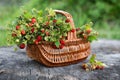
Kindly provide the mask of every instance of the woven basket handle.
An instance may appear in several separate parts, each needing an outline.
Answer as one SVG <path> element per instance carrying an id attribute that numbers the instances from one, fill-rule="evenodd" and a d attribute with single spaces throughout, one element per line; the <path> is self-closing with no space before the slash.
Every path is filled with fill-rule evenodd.
<path id="1" fill-rule="evenodd" d="M 57 13 L 55 14 L 61 14 L 65 16 L 66 18 L 70 20 L 70 26 L 73 28 L 71 29 L 75 29 L 75 28 L 74 24 L 73 19 L 70 13 L 60 10 L 53 10 Z M 67 40 L 71 41 L 72 40 L 77 39 L 76 34 L 76 29 L 75 32 L 68 32 Z"/>

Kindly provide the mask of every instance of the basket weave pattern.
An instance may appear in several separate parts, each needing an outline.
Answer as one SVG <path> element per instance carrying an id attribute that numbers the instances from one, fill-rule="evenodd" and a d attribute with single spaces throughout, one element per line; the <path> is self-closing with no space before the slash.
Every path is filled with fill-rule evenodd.
<path id="1" fill-rule="evenodd" d="M 28 44 L 27 47 L 27 55 L 33 59 L 38 61 L 43 64 L 50 67 L 59 66 L 63 66 L 79 62 L 82 60 L 86 59 L 89 56 L 90 52 L 90 43 L 87 41 L 82 39 L 78 39 L 76 36 L 76 30 L 73 34 L 73 32 L 68 32 L 67 39 L 65 42 L 65 45 L 63 49 L 55 49 L 51 46 L 53 46 L 53 43 L 44 41 L 42 42 L 38 45 L 32 44 Z M 63 15 L 70 20 L 70 24 L 73 30 L 74 28 L 75 30 L 74 23 L 72 17 L 69 13 L 59 10 L 55 10 L 55 11 L 57 14 L 61 14 Z"/>

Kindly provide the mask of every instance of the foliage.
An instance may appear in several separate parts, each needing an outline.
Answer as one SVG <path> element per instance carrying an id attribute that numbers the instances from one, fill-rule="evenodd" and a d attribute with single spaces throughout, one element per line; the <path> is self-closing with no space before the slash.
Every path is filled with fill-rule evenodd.
<path id="1" fill-rule="evenodd" d="M 67 23 L 66 21 L 67 19 L 63 17 L 59 17 L 52 9 L 46 9 L 46 11 L 39 10 L 33 9 L 32 12 L 26 11 L 25 11 L 18 17 L 17 18 L 13 25 L 11 26 L 13 26 L 12 33 L 12 38 L 13 36 L 12 40 L 18 45 L 19 45 L 20 48 L 23 48 L 25 45 L 26 44 L 38 44 L 42 42 L 40 41 L 43 41 L 54 42 L 58 49 L 60 45 L 63 45 L 59 43 L 61 42 L 60 41 L 65 39 L 67 35 L 68 31 L 72 30 L 71 29 L 71 28 L 68 21 Z M 22 44 L 22 47 L 21 46 Z"/>
<path id="2" fill-rule="evenodd" d="M 91 42 L 92 42 L 92 41 L 97 39 L 97 34 L 96 36 L 97 32 L 94 30 L 93 30 L 91 26 L 92 26 L 92 22 L 91 22 L 88 24 L 82 26 L 82 27 L 75 29 L 72 29 L 69 23 L 70 23 L 70 19 L 67 19 L 63 16 L 56 14 L 55 11 L 50 8 L 51 9 L 46 9 L 45 11 L 41 10 L 32 9 L 31 13 L 30 11 L 28 11 L 24 10 L 22 14 L 19 16 L 17 18 L 11 26 L 13 27 L 12 30 L 12 34 L 11 32 L 13 42 L 15 42 L 22 50 L 25 46 L 25 44 L 40 44 L 42 41 L 53 42 L 56 48 L 63 48 L 63 47 L 65 43 L 64 39 L 65 40 L 67 36 L 67 33 L 70 32 L 74 33 L 76 29 L 77 32 L 77 37 L 83 39 L 87 40 Z"/>
<path id="3" fill-rule="evenodd" d="M 89 62 L 82 64 L 82 68 L 86 70 L 94 70 L 98 69 L 103 70 L 105 66 L 106 68 L 107 66 L 107 65 L 100 61 L 96 60 L 96 55 L 94 54 L 92 54 L 91 58 L 90 56 Z"/>
<path id="4" fill-rule="evenodd" d="M 77 37 L 83 38 L 89 40 L 87 41 L 91 42 L 95 40 L 97 40 L 98 31 L 97 33 L 91 26 L 94 24 L 91 22 L 88 24 L 86 24 L 81 27 L 77 28 Z"/>

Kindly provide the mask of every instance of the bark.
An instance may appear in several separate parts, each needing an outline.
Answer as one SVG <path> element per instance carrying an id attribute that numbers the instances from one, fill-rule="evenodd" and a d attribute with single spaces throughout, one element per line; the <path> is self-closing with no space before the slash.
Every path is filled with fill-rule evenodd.
<path id="1" fill-rule="evenodd" d="M 91 47 L 92 51 L 93 54 L 94 52 L 97 56 L 97 59 L 102 61 L 109 66 L 104 69 L 105 70 L 98 70 L 87 72 L 81 68 L 81 64 L 84 62 L 88 61 L 89 58 L 84 61 L 77 64 L 62 67 L 58 67 L 50 68 L 46 67 L 43 65 L 29 58 L 26 54 L 25 50 L 19 50 L 16 52 L 14 52 L 14 47 L 1 47 L 0 50 L 0 80 L 120 80 L 120 41 L 112 40 L 99 40 L 97 41 L 92 43 Z"/>

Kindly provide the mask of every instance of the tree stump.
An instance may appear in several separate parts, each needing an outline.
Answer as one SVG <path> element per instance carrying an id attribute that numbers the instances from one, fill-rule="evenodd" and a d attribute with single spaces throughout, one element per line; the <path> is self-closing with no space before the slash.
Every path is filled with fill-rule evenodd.
<path id="1" fill-rule="evenodd" d="M 92 47 L 92 53 L 94 53 L 97 55 L 97 59 L 102 61 L 109 66 L 104 69 L 105 70 L 96 70 L 87 72 L 81 68 L 81 66 L 82 62 L 81 62 L 77 64 L 62 67 L 58 67 L 50 68 L 46 67 L 43 65 L 31 59 L 26 55 L 26 51 L 24 50 L 19 50 L 16 52 L 15 52 L 13 47 L 1 47 L 0 50 L 0 80 L 120 80 L 120 41 L 112 40 L 103 40 L 103 39 L 92 43 L 91 45 Z M 89 61 L 88 60 L 89 58 L 84 61 L 83 62 Z"/>

